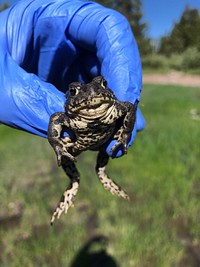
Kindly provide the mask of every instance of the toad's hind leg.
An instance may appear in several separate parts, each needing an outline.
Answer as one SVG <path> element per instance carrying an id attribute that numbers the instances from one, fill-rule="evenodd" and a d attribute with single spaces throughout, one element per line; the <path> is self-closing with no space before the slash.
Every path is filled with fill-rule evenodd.
<path id="1" fill-rule="evenodd" d="M 109 159 L 109 156 L 105 153 L 107 152 L 100 151 L 97 158 L 96 171 L 98 177 L 100 181 L 103 185 L 105 189 L 110 191 L 113 195 L 116 195 L 125 199 L 129 200 L 129 198 L 128 194 L 117 185 L 113 180 L 109 178 L 105 171 L 105 169 Z"/>
<path id="2" fill-rule="evenodd" d="M 72 206 L 75 199 L 75 197 L 78 191 L 79 186 L 80 176 L 78 171 L 73 161 L 72 161 L 68 158 L 63 156 L 61 164 L 65 172 L 69 177 L 71 181 L 67 189 L 66 189 L 61 197 L 60 201 L 51 218 L 51 226 L 56 218 L 59 219 L 60 215 L 65 211 L 66 214 L 70 206 Z"/>

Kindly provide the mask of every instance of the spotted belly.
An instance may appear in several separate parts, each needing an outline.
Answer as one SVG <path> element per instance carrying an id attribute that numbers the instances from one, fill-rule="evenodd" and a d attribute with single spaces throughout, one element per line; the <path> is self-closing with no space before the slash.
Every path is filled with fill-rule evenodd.
<path id="1" fill-rule="evenodd" d="M 80 133 L 76 136 L 76 140 L 75 145 L 76 146 L 81 150 L 86 150 L 84 149 L 91 150 L 97 150 L 105 143 L 110 139 L 113 134 L 114 130 L 112 126 L 112 128 L 107 127 L 104 131 L 104 129 L 97 129 L 93 131 L 87 133 Z"/>

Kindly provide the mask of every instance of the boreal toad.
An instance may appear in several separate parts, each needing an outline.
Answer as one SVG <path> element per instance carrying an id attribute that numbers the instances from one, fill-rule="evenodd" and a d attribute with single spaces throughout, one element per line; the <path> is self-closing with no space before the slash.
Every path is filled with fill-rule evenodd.
<path id="1" fill-rule="evenodd" d="M 69 186 L 63 194 L 60 201 L 51 218 L 51 223 L 60 216 L 63 211 L 67 212 L 69 208 L 73 203 L 78 190 L 80 176 L 75 164 L 75 159 L 82 151 L 89 150 L 99 151 L 97 158 L 96 171 L 98 177 L 105 189 L 110 191 L 112 194 L 117 195 L 125 199 L 129 199 L 127 193 L 123 190 L 113 181 L 109 178 L 105 171 L 109 158 L 105 150 L 106 144 L 109 140 L 116 139 L 116 142 L 112 148 L 111 153 L 115 151 L 117 147 L 122 146 L 125 154 L 127 151 L 127 145 L 135 123 L 137 106 L 129 102 L 120 102 L 111 90 L 107 87 L 107 83 L 101 75 L 93 79 L 89 84 L 83 84 L 78 82 L 74 82 L 69 85 L 69 89 L 66 96 L 65 112 L 58 112 L 53 114 L 50 119 L 48 131 L 48 140 L 55 152 L 57 156 L 58 165 L 61 166 L 69 177 L 71 182 Z M 63 131 L 66 126 L 73 133 L 68 137 L 63 136 Z"/>

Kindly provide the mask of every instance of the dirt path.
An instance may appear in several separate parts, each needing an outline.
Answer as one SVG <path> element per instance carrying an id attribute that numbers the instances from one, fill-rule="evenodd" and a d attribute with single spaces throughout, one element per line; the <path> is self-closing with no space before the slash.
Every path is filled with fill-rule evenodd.
<path id="1" fill-rule="evenodd" d="M 189 75 L 184 73 L 178 72 L 173 71 L 165 74 L 143 74 L 143 83 L 146 84 L 170 84 L 195 87 L 200 87 L 200 75 Z"/>

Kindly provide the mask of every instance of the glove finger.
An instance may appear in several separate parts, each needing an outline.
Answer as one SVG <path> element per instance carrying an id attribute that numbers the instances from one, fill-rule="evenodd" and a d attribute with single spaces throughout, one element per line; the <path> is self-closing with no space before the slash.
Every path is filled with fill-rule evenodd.
<path id="1" fill-rule="evenodd" d="M 138 107 L 136 115 L 136 127 L 137 131 L 140 131 L 144 129 L 146 124 L 145 120 L 142 113 L 140 109 Z"/>
<path id="2" fill-rule="evenodd" d="M 0 104 L 1 108 L 0 113 L 0 122 L 16 128 L 21 129 L 47 138 L 47 132 L 50 115 L 55 112 L 64 110 L 65 95 L 61 92 L 57 90 L 54 86 L 48 83 L 41 81 L 36 75 L 28 73 L 18 66 L 14 60 L 8 55 L 6 55 L 3 62 L 1 64 L 3 64 L 4 71 L 6 75 L 4 79 L 2 79 L 1 84 L 2 88 L 6 88 L 4 90 L 0 90 Z M 9 83 L 7 78 L 6 77 L 9 77 Z"/>
<path id="3" fill-rule="evenodd" d="M 100 5 L 90 4 L 78 10 L 72 20 L 68 29 L 69 37 L 75 44 L 79 45 L 83 48 L 87 48 L 96 53 L 99 61 L 101 64 L 101 73 L 108 82 L 108 86 L 114 91 L 118 99 L 122 101 L 129 101 L 135 104 L 135 100 L 139 101 L 142 84 L 142 75 L 141 64 L 137 45 L 128 22 L 122 15 L 112 10 L 100 7 Z"/>

